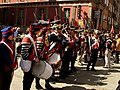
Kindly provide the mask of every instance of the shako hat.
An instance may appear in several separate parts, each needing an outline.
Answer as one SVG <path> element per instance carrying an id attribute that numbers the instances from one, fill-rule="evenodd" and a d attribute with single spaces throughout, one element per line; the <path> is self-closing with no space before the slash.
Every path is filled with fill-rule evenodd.
<path id="1" fill-rule="evenodd" d="M 12 31 L 11 29 L 13 28 L 10 26 L 7 27 L 1 30 L 2 34 L 2 37 L 6 38 L 14 33 Z"/>

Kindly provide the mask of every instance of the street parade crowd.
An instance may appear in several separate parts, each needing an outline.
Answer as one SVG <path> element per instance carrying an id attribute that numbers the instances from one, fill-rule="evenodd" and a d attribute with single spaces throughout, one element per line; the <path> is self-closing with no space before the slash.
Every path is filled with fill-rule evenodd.
<path id="1" fill-rule="evenodd" d="M 47 24 L 43 25 L 39 20 L 29 24 L 31 25 L 27 28 L 25 32 L 22 32 L 21 28 L 19 27 L 14 27 L 10 26 L 3 28 L 1 28 L 1 32 L 0 53 L 0 59 L 1 57 L 0 64 L 0 90 L 8 90 L 10 89 L 10 85 L 14 76 L 14 70 L 15 70 L 19 67 L 18 62 L 18 58 L 21 58 L 20 65 L 21 69 L 23 72 L 23 90 L 30 90 L 33 81 L 35 78 L 36 88 L 37 89 L 43 89 L 43 88 L 40 84 L 40 79 L 44 79 L 45 81 L 45 88 L 48 90 L 55 90 L 55 88 L 50 85 L 50 81 L 58 82 L 60 77 L 60 79 L 64 79 L 72 73 L 76 72 L 77 70 L 75 66 L 75 62 L 80 63 L 78 64 L 82 65 L 87 62 L 86 70 L 89 71 L 89 70 L 96 71 L 95 67 L 97 60 L 98 57 L 104 58 L 105 62 L 103 67 L 108 69 L 112 67 L 112 63 L 119 63 L 120 43 L 120 34 L 110 33 L 111 32 L 103 33 L 102 31 L 93 29 L 84 30 L 80 30 L 79 27 L 71 26 L 70 27 L 67 23 L 63 24 L 55 24 L 51 25 Z M 59 76 L 56 78 L 55 74 L 57 69 L 59 72 Z"/>

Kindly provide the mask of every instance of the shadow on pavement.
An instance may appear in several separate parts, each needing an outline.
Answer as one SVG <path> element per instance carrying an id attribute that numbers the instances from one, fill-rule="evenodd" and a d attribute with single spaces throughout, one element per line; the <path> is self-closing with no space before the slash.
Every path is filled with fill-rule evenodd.
<path id="1" fill-rule="evenodd" d="M 103 83 L 102 80 L 107 79 L 107 76 L 105 79 L 105 75 L 109 75 L 109 71 L 104 70 L 94 71 L 89 71 L 81 70 L 81 68 L 77 68 L 78 70 L 79 71 L 72 73 L 73 74 L 69 75 L 69 77 L 66 77 L 68 78 L 62 80 L 63 83 L 72 84 L 81 85 L 85 84 L 86 85 L 97 85 L 102 86 L 103 85 L 107 85 L 107 83 Z"/>
<path id="2" fill-rule="evenodd" d="M 119 69 L 120 71 L 120 67 L 119 66 L 115 66 L 111 68 L 115 69 Z"/>
<path id="3" fill-rule="evenodd" d="M 86 88 L 78 86 L 65 86 L 67 87 L 60 88 L 56 88 L 56 90 L 86 90 Z"/>
<path id="4" fill-rule="evenodd" d="M 60 80 L 60 84 L 61 83 L 71 84 L 73 86 L 68 86 L 61 88 L 55 89 L 58 90 L 69 90 L 67 89 L 72 90 L 97 90 L 95 89 L 86 89 L 86 86 L 104 86 L 108 84 L 109 83 L 104 82 L 107 78 L 108 80 L 108 76 L 112 73 L 110 72 L 118 73 L 116 72 L 120 72 L 119 69 L 120 69 L 119 65 L 117 68 L 117 66 L 112 68 L 113 69 L 108 70 L 110 69 L 102 69 L 101 70 L 102 66 L 104 65 L 104 60 L 98 60 L 97 64 L 95 68 L 98 68 L 99 68 L 99 69 L 96 71 L 86 71 L 86 65 L 80 66 L 76 66 L 77 70 L 76 72 L 70 74 L 67 78 L 63 79 Z M 84 85 L 85 86 L 80 86 L 80 85 Z M 100 68 L 98 67 L 101 67 L 101 68 Z M 117 69 L 119 70 L 116 70 Z"/>

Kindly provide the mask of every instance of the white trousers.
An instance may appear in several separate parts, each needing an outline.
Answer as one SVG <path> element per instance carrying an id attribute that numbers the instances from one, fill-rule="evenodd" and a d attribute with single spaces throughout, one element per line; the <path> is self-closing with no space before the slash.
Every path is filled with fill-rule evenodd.
<path id="1" fill-rule="evenodd" d="M 105 67 L 110 67 L 111 62 L 110 64 L 111 59 L 110 61 L 111 54 L 111 51 L 108 49 L 106 49 L 105 52 Z"/>

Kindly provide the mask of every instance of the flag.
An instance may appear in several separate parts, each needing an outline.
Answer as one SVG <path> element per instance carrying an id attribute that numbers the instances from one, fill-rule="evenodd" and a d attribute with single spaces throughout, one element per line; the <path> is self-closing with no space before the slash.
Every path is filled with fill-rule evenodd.
<path id="1" fill-rule="evenodd" d="M 113 24 L 110 32 L 113 33 L 114 33 L 115 30 L 114 29 Z"/>
<path id="2" fill-rule="evenodd" d="M 46 14 L 42 13 L 42 20 L 45 20 L 45 15 Z"/>

